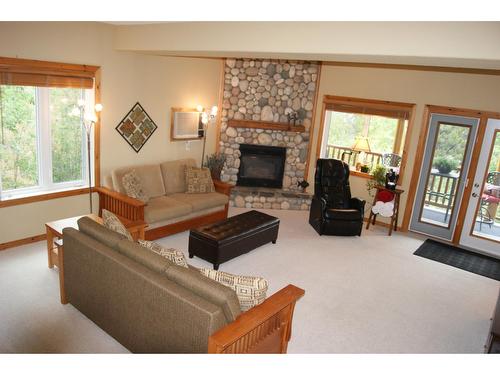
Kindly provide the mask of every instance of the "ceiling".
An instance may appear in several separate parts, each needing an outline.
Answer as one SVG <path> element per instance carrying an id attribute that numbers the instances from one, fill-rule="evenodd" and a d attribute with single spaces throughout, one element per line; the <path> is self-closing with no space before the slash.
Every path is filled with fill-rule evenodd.
<path id="1" fill-rule="evenodd" d="M 500 69 L 500 22 L 155 22 L 109 22 L 115 26 L 115 49 L 159 55 L 209 57 L 239 57 L 316 60 L 321 61 L 417 65 L 483 69 Z"/>

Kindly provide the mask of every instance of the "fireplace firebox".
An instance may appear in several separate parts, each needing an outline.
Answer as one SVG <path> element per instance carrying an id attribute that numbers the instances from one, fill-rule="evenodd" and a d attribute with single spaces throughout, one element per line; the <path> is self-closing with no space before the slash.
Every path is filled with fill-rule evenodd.
<path id="1" fill-rule="evenodd" d="M 243 186 L 262 187 L 282 188 L 284 169 L 286 154 L 286 148 L 282 147 L 267 146 L 244 144 L 240 144 L 240 165 L 237 177 L 237 185 Z"/>

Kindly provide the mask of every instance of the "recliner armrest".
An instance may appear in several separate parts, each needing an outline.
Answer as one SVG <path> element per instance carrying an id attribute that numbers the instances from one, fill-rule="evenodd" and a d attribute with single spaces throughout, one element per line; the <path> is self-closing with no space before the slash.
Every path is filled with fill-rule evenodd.
<path id="1" fill-rule="evenodd" d="M 358 198 L 351 198 L 350 201 L 350 206 L 351 208 L 359 210 L 361 213 L 363 217 L 364 215 L 364 210 L 366 202 L 365 200 L 362 200 Z"/>

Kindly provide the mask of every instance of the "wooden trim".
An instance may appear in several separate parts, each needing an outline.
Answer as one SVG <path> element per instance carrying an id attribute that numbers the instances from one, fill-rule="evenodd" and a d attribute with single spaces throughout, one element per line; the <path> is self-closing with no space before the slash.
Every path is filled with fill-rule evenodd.
<path id="1" fill-rule="evenodd" d="M 297 300 L 301 298 L 306 292 L 302 289 L 290 284 L 265 300 L 264 302 L 241 314 L 232 322 L 222 328 L 210 336 L 208 342 L 208 353 L 220 354 L 241 353 L 286 353 L 288 342 L 291 337 L 291 331 L 294 308 Z"/>
<path id="2" fill-rule="evenodd" d="M 34 236 L 21 239 L 3 243 L 0 243 L 0 251 L 15 247 L 45 240 L 46 238 L 46 234 L 39 234 L 41 235 L 36 235 Z"/>
<path id="3" fill-rule="evenodd" d="M 303 181 L 307 181 L 309 175 L 309 171 L 310 157 L 312 146 L 313 141 L 315 124 L 316 120 L 317 105 L 318 101 L 321 76 L 322 68 L 322 64 L 320 61 L 318 64 L 318 73 L 316 83 L 316 91 L 313 103 L 312 117 L 312 121 L 309 130 L 309 141 L 307 149 L 307 157 L 306 155 L 304 174 Z"/>
<path id="4" fill-rule="evenodd" d="M 54 62 L 39 60 L 24 59 L 4 57 L 0 57 L 0 72 L 11 72 L 37 74 L 46 74 L 62 76 L 88 77 L 93 78 L 96 71 L 101 68 L 98 66 L 77 64 Z"/>
<path id="5" fill-rule="evenodd" d="M 477 166 L 479 159 L 487 127 L 488 117 L 482 116 L 478 125 L 478 129 L 474 146 L 470 162 L 469 170 L 466 178 L 469 182 L 464 189 L 460 206 L 457 216 L 457 220 L 452 240 L 452 243 L 458 245 L 459 243 L 465 221 L 466 214 L 469 204 L 477 170 Z M 481 194 L 486 177 L 488 173 L 488 167 L 486 166 L 485 174 L 481 188 Z M 481 198 L 479 198 L 475 213 L 477 214 L 477 209 L 481 203 Z M 474 228 L 473 224 L 472 228 L 472 232 Z"/>
<path id="6" fill-rule="evenodd" d="M 305 132 L 305 127 L 302 125 L 291 125 L 287 123 L 281 123 L 262 121 L 247 120 L 243 120 L 230 119 L 228 122 L 228 127 L 241 128 L 251 128 L 264 129 L 284 131 L 299 132 Z"/>
<path id="7" fill-rule="evenodd" d="M 224 80 L 226 59 L 222 59 L 221 62 L 220 85 L 219 83 L 218 107 L 218 111 L 216 125 L 215 127 L 216 131 L 216 139 L 215 152 L 219 154 L 220 148 L 220 141 L 222 122 L 222 111 L 224 111 L 223 107 L 223 99 L 225 88 L 224 90 L 225 85 Z"/>
<path id="8" fill-rule="evenodd" d="M 88 194 L 89 191 L 87 186 L 87 188 L 79 188 L 57 192 L 48 193 L 19 198 L 4 200 L 0 201 L 0 208 L 19 205 L 37 202 L 48 200 L 61 198 L 78 195 L 84 194 Z"/>
<path id="9" fill-rule="evenodd" d="M 321 148 L 323 141 L 324 126 L 326 113 L 326 105 L 323 99 L 322 110 L 322 112 L 320 122 L 320 126 L 318 136 L 316 137 L 317 141 L 316 148 L 316 153 L 315 162 L 320 158 L 321 152 Z"/>
<path id="10" fill-rule="evenodd" d="M 361 98 L 331 95 L 324 95 L 323 102 L 327 104 L 340 104 L 353 106 L 358 107 L 363 106 L 370 107 L 375 109 L 384 110 L 400 111 L 405 112 L 410 112 L 414 108 L 415 104 L 413 103 L 398 102 L 383 100 Z"/>
<path id="11" fill-rule="evenodd" d="M 355 106 L 364 106 L 379 110 L 381 114 L 384 111 L 393 111 L 384 113 L 393 113 L 396 111 L 409 117 L 403 119 L 408 121 L 406 132 L 406 136 L 402 153 L 402 159 L 399 174 L 399 185 L 402 185 L 404 180 L 404 174 L 408 157 L 408 151 L 410 144 L 411 132 L 414 125 L 414 121 L 416 104 L 411 103 L 397 102 L 381 100 L 359 98 L 331 95 L 324 95 L 320 128 L 317 139 L 316 152 L 316 160 L 320 157 L 326 112 L 331 104 L 332 105 L 338 103 L 343 104 L 347 104 Z M 372 177 L 368 174 L 356 171 L 351 171 L 351 175 L 364 178 L 370 178 Z M 401 135 L 403 133 L 402 128 Z"/>
<path id="12" fill-rule="evenodd" d="M 183 141 L 199 140 L 203 138 L 203 137 L 196 136 L 198 137 L 184 138 L 175 138 L 174 135 L 174 114 L 178 112 L 199 112 L 194 108 L 187 108 L 175 107 L 171 107 L 170 126 L 170 141 L 174 142 Z M 200 118 L 199 121 L 200 123 Z M 205 133 L 204 136 L 205 138 Z"/>
<path id="13" fill-rule="evenodd" d="M 94 126 L 94 186 L 98 187 L 101 185 L 100 180 L 101 169 L 100 146 L 101 124 L 101 114 L 99 111 L 96 115 L 97 119 Z M 94 82 L 94 93 L 95 103 L 101 103 L 101 69 L 99 68 L 95 71 Z"/>
<path id="14" fill-rule="evenodd" d="M 322 63 L 328 66 L 341 66 L 350 67 L 367 68 L 390 69 L 410 70 L 419 71 L 431 71 L 440 72 L 457 73 L 470 74 L 493 75 L 500 75 L 500 70 L 496 69 L 469 68 L 457 67 L 434 66 L 424 65 L 398 64 L 376 63 L 347 62 L 336 61 L 326 61 Z"/>
<path id="15" fill-rule="evenodd" d="M 408 231 L 415 198 L 417 189 L 418 181 L 420 177 L 420 172 L 423 159 L 430 119 L 430 113 L 429 106 L 425 106 L 423 116 L 421 129 L 413 166 L 413 170 L 408 192 L 401 228 L 402 231 Z M 408 129 L 407 134 L 407 139 L 411 138 L 411 134 Z"/>
<path id="16" fill-rule="evenodd" d="M 480 118 L 484 116 L 489 118 L 500 119 L 500 112 L 496 112 L 477 110 L 462 108 L 442 106 L 432 105 L 427 105 L 431 113 L 436 113 L 452 115 L 469 117 Z"/>
<path id="17" fill-rule="evenodd" d="M 396 132 L 395 139 L 393 147 L 393 153 L 397 153 L 401 150 L 401 146 L 402 136 L 404 132 L 405 119 L 399 118 L 398 120 Z"/>
<path id="18" fill-rule="evenodd" d="M 167 236 L 185 231 L 199 226 L 222 220 L 227 218 L 227 212 L 226 208 L 216 212 L 186 220 L 170 224 L 160 227 L 146 230 L 145 235 L 145 240 L 153 240 Z"/>

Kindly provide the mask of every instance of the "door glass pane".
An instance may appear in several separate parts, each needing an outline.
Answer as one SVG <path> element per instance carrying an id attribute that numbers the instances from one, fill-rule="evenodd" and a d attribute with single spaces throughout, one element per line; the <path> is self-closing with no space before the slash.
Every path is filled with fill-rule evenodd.
<path id="1" fill-rule="evenodd" d="M 37 186 L 39 182 L 37 154 L 36 100 L 36 87 L 24 86 L 1 85 L 0 88 L 0 145 L 1 187 L 3 191 Z"/>
<path id="2" fill-rule="evenodd" d="M 439 123 L 433 153 L 431 164 L 431 168 L 427 178 L 425 199 L 420 214 L 420 220 L 427 223 L 445 227 L 449 227 L 451 217 L 456 203 L 455 199 L 457 191 L 463 163 L 470 133 L 470 127 L 461 125 L 443 123 Z"/>
<path id="3" fill-rule="evenodd" d="M 478 209 L 476 213 L 476 221 L 474 227 L 473 234 L 485 238 L 500 241 L 500 154 L 500 133 L 497 129 L 493 142 L 490 159 L 488 165 L 486 177 L 483 185 L 481 197 Z"/>
<path id="4" fill-rule="evenodd" d="M 56 183 L 83 180 L 84 176 L 83 154 L 84 150 L 83 145 L 84 133 L 79 116 L 72 115 L 72 111 L 77 107 L 78 101 L 82 96 L 82 89 L 62 88 L 49 88 L 50 121 L 52 145 L 52 170 L 53 182 Z"/>

